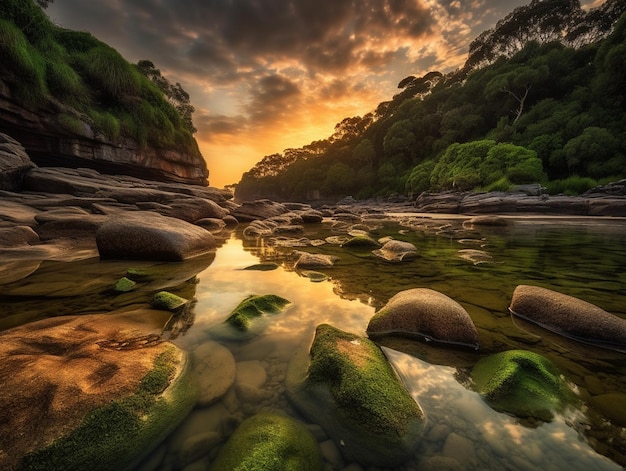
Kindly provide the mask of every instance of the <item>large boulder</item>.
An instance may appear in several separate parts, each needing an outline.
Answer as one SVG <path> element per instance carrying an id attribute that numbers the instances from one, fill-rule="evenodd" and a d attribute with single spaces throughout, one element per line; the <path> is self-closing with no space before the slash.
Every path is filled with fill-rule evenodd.
<path id="1" fill-rule="evenodd" d="M 185 418 L 196 402 L 197 387 L 186 354 L 174 344 L 162 340 L 156 332 L 166 319 L 157 311 L 143 310 L 133 314 L 99 314 L 50 318 L 5 331 L 0 334 L 0 374 L 3 379 L 0 398 L 5 413 L 0 424 L 0 468 L 4 470 L 29 469 L 81 469 L 108 470 L 125 469 L 145 457 Z"/>
<path id="2" fill-rule="evenodd" d="M 0 132 L 0 190 L 17 191 L 22 189 L 24 175 L 31 169 L 35 167 L 35 165 L 27 154 L 24 148 L 19 142 L 7 135 Z"/>
<path id="3" fill-rule="evenodd" d="M 312 435 L 303 424 L 290 417 L 276 413 L 264 412 L 247 419 L 241 424 L 221 450 L 216 460 L 211 466 L 212 471 L 222 471 L 243 470 L 250 471 L 321 471 L 323 467 L 321 457 L 317 443 Z"/>
<path id="4" fill-rule="evenodd" d="M 626 320 L 603 310 L 599 307 L 577 298 L 537 286 L 519 285 L 514 291 L 509 309 L 512 314 L 532 322 L 544 328 L 578 341 L 616 350 L 626 353 Z"/>
<path id="5" fill-rule="evenodd" d="M 526 350 L 513 350 L 498 353 L 482 359 L 473 368 L 471 374 L 472 381 L 479 393 L 492 408 L 498 411 L 506 412 L 524 418 L 534 418 L 546 421 L 551 421 L 556 413 L 562 410 L 573 396 L 557 367 L 551 361 L 540 355 Z"/>
<path id="6" fill-rule="evenodd" d="M 207 252 L 216 248 L 215 239 L 210 232 L 202 228 L 178 219 L 172 218 L 149 212 L 137 211 L 110 218 L 96 231 L 96 241 L 101 258 L 106 259 L 120 259 L 181 261 Z"/>
<path id="7" fill-rule="evenodd" d="M 345 332 L 326 324 L 317 327 L 310 353 L 297 356 L 291 362 L 288 370 L 286 390 L 289 398 L 308 419 L 320 425 L 342 450 L 348 460 L 356 461 L 365 466 L 394 466 L 402 464 L 413 455 L 421 439 L 426 419 L 421 409 L 401 382 L 379 347 L 370 340 Z"/>
<path id="8" fill-rule="evenodd" d="M 367 332 L 371 338 L 378 338 L 390 335 L 401 336 L 435 342 L 478 349 L 478 337 L 477 330 L 471 318 L 465 309 L 455 301 L 444 294 L 427 288 L 414 288 L 397 293 L 373 316 L 368 325 Z"/>

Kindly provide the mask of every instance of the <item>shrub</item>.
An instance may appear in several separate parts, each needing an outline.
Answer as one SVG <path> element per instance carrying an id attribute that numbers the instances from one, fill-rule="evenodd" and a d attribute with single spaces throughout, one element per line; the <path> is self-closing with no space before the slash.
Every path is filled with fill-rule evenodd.
<path id="1" fill-rule="evenodd" d="M 552 195 L 559 194 L 564 194 L 569 196 L 573 196 L 581 194 L 598 185 L 597 181 L 588 177 L 580 177 L 576 175 L 563 180 L 557 180 L 551 181 L 546 184 L 547 192 Z"/>
<path id="2" fill-rule="evenodd" d="M 80 66 L 85 75 L 85 78 L 93 88 L 104 91 L 114 102 L 121 103 L 130 96 L 139 96 L 140 85 L 138 72 L 115 50 L 105 45 L 102 45 L 91 49 L 85 53 L 81 54 L 78 58 Z"/>
<path id="3" fill-rule="evenodd" d="M 84 126 L 81 120 L 74 116 L 70 114 L 66 113 L 61 113 L 58 117 L 58 121 L 63 128 L 71 133 L 81 135 L 83 134 L 83 128 Z"/>
<path id="4" fill-rule="evenodd" d="M 75 106 L 83 105 L 91 100 L 89 92 L 81 78 L 67 63 L 53 60 L 46 60 L 46 75 L 48 88 L 52 95 Z"/>
<path id="5" fill-rule="evenodd" d="M 120 137 L 121 127 L 119 120 L 110 113 L 106 112 L 101 113 L 95 110 L 90 110 L 89 115 L 94 120 L 94 128 L 113 141 L 117 141 Z"/>

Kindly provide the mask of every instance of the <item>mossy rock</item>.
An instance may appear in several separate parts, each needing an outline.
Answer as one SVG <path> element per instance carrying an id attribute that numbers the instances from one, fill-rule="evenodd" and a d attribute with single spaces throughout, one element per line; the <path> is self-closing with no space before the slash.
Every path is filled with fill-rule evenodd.
<path id="1" fill-rule="evenodd" d="M 13 412 L 0 423 L 0 466 L 2 470 L 124 470 L 136 465 L 176 428 L 195 405 L 198 393 L 196 380 L 185 352 L 146 330 L 146 324 L 139 318 L 128 315 L 96 314 L 53 318 L 2 332 L 0 352 L 4 359 L 0 368 L 3 380 L 0 401 Z M 28 361 L 28 369 L 22 366 Z"/>
<path id="2" fill-rule="evenodd" d="M 356 235 L 342 244 L 342 247 L 368 248 L 380 247 L 380 244 L 375 240 L 367 235 Z"/>
<path id="3" fill-rule="evenodd" d="M 271 271 L 276 269 L 279 268 L 279 264 L 272 262 L 268 262 L 266 263 L 261 263 L 252 265 L 244 268 L 244 270 L 261 271 Z"/>
<path id="4" fill-rule="evenodd" d="M 190 302 L 186 299 L 174 294 L 167 291 L 160 291 L 153 296 L 152 307 L 156 309 L 160 309 L 173 312 L 177 312 Z"/>
<path id="5" fill-rule="evenodd" d="M 252 295 L 244 299 L 232 312 L 224 322 L 213 327 L 210 331 L 218 337 L 233 340 L 243 340 L 251 338 L 265 329 L 270 321 L 267 315 L 274 315 L 283 312 L 290 303 L 290 301 L 279 296 L 278 295 Z"/>
<path id="6" fill-rule="evenodd" d="M 131 291 L 135 288 L 137 283 L 134 281 L 126 277 L 122 277 L 124 278 L 120 278 L 115 284 L 114 287 L 114 291 L 122 293 L 130 292 Z"/>
<path id="7" fill-rule="evenodd" d="M 221 450 L 216 460 L 211 467 L 211 471 L 231 471 L 235 470 L 256 471 L 319 471 L 323 470 L 322 461 L 317 443 L 311 433 L 298 421 L 282 414 L 265 412 L 256 415 L 246 420 L 241 424 Z"/>
<path id="8" fill-rule="evenodd" d="M 309 270 L 302 270 L 298 272 L 302 276 L 307 278 L 312 282 L 321 282 L 325 281 L 329 279 L 329 276 L 323 273 L 317 271 Z"/>
<path id="9" fill-rule="evenodd" d="M 546 421 L 551 421 L 556 413 L 562 411 L 573 397 L 573 393 L 561 375 L 557 367 L 548 359 L 538 354 L 524 350 L 511 350 L 498 353 L 482 359 L 472 368 L 471 377 L 477 390 L 488 404 L 497 411 L 506 412 L 521 418 L 534 418 Z"/>
<path id="10" fill-rule="evenodd" d="M 402 464 L 413 455 L 422 437 L 425 421 L 423 412 L 402 383 L 378 346 L 369 340 L 325 324 L 318 326 L 310 352 L 295 357 L 290 364 L 287 376 L 287 395 L 296 407 L 310 420 L 320 425 L 341 448 L 347 459 L 356 461 L 365 466 L 394 466 Z"/>

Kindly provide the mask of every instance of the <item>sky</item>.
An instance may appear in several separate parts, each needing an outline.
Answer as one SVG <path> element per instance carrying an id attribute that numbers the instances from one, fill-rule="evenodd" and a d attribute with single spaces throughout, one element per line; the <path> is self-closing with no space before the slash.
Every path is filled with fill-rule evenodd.
<path id="1" fill-rule="evenodd" d="M 291 148 L 297 148 L 332 135 L 335 125 L 346 117 L 359 116 L 374 111 L 380 102 L 389 100 L 398 91 L 397 84 L 408 75 L 420 76 L 430 71 L 449 72 L 463 65 L 471 41 L 518 6 L 526 4 L 531 0 L 55 0 L 46 11 L 53 22 L 69 29 L 89 32 L 121 53 L 129 62 L 149 59 L 171 83 L 179 82 L 189 94 L 194 107 L 193 122 L 198 131 L 195 136 L 210 171 L 209 185 L 220 188 L 239 181 L 242 174 L 265 156 Z"/>

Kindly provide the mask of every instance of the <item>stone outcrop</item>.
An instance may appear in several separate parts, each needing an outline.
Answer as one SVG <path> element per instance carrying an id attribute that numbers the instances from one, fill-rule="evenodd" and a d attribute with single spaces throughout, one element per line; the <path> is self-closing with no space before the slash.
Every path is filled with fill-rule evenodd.
<path id="1" fill-rule="evenodd" d="M 417 257 L 417 249 L 412 243 L 396 240 L 389 240 L 379 249 L 372 251 L 372 254 L 377 257 L 389 262 L 399 262 L 411 260 Z"/>
<path id="2" fill-rule="evenodd" d="M 534 195 L 529 195 L 525 192 L 491 192 L 487 193 L 457 192 L 450 191 L 438 193 L 430 193 L 426 192 L 419 195 L 414 202 L 415 210 L 422 212 L 461 214 L 530 214 L 598 216 L 626 216 L 626 194 L 622 191 L 626 184 L 622 181 L 607 187 L 606 192 L 603 187 L 599 187 L 577 197 L 560 195 L 551 196 L 546 194 Z"/>
<path id="3" fill-rule="evenodd" d="M 421 439 L 426 420 L 421 409 L 400 381 L 379 347 L 370 340 L 345 332 L 326 324 L 317 327 L 314 340 L 308 355 L 297 356 L 291 361 L 288 372 L 286 389 L 289 398 L 308 419 L 320 425 L 335 442 L 343 444 L 342 451 L 347 459 L 359 462 L 365 467 L 372 466 L 390 467 L 400 465 L 413 455 Z"/>
<path id="4" fill-rule="evenodd" d="M 542 327 L 572 339 L 619 351 L 626 352 L 626 320 L 615 315 L 609 313 L 597 306 L 577 298 L 538 286 L 518 285 L 514 291 L 509 309 L 514 316 L 518 316 Z"/>
<path id="5" fill-rule="evenodd" d="M 24 148 L 19 142 L 4 133 L 0 133 L 0 190 L 17 191 L 21 190 L 24 176 L 27 171 L 35 167 L 35 165 L 31 160 Z"/>
<path id="6" fill-rule="evenodd" d="M 392 335 L 431 341 L 436 343 L 478 348 L 478 337 L 477 330 L 471 318 L 465 309 L 458 303 L 442 293 L 426 288 L 416 288 L 399 292 L 394 296 L 373 316 L 368 325 L 367 332 L 372 339 Z"/>
<path id="7" fill-rule="evenodd" d="M 0 398 L 4 410 L 9 411 L 0 422 L 0 467 L 4 470 L 29 469 L 92 469 L 97 462 L 98 469 L 125 469 L 145 456 L 181 422 L 195 404 L 197 391 L 186 354 L 172 343 L 160 340 L 158 325 L 151 326 L 149 319 L 156 319 L 151 311 L 142 310 L 131 314 L 99 314 L 50 318 L 2 332 L 0 336 L 0 373 L 3 379 Z"/>
<path id="8" fill-rule="evenodd" d="M 112 142 L 92 127 L 86 118 L 70 108 L 52 99 L 45 103 L 41 103 L 36 111 L 27 109 L 14 99 L 7 84 L 0 79 L 0 108 L 3 112 L 0 116 L 0 127 L 22 144 L 32 161 L 41 166 L 89 167 L 102 172 L 132 175 L 163 181 L 172 181 L 207 186 L 209 173 L 204 160 L 200 152 L 191 153 L 183 152 L 173 149 L 162 149 L 143 147 L 129 139 L 123 139 L 118 143 Z M 71 114 L 81 124 L 72 132 L 62 125 L 58 119 L 62 113 Z"/>

